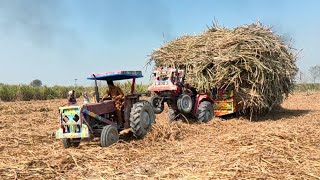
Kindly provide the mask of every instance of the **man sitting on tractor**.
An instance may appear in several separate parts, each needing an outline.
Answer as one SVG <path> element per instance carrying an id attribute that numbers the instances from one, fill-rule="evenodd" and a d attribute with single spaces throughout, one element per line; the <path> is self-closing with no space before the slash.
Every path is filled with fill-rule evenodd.
<path id="1" fill-rule="evenodd" d="M 123 124 L 123 120 L 121 112 L 123 106 L 123 102 L 124 94 L 122 90 L 119 87 L 115 86 L 112 80 L 108 80 L 107 82 L 108 86 L 109 89 L 107 90 L 105 95 L 103 96 L 102 101 L 106 100 L 111 98 L 114 103 L 115 103 L 116 109 L 116 114 L 118 121 L 118 123 L 121 127 Z"/>
<path id="2" fill-rule="evenodd" d="M 68 92 L 68 101 L 67 105 L 70 105 L 77 104 L 77 101 L 75 97 L 75 92 L 76 91 L 72 90 Z"/>
<path id="3" fill-rule="evenodd" d="M 85 92 L 82 94 L 83 96 L 84 101 L 83 104 L 89 104 L 90 103 L 90 99 L 87 92 Z"/>

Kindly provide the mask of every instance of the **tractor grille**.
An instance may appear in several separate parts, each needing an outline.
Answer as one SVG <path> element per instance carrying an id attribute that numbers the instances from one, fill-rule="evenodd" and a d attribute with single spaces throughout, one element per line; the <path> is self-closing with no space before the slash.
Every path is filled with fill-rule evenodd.
<path id="1" fill-rule="evenodd" d="M 78 106 L 73 106 L 75 107 L 65 107 L 61 109 L 61 128 L 62 128 L 64 133 L 79 133 L 81 130 L 81 123 L 82 125 L 80 118 L 80 109 L 82 109 Z"/>
<path id="2" fill-rule="evenodd" d="M 168 85 L 169 84 L 168 81 L 158 81 L 157 80 L 156 85 Z"/>
<path id="3" fill-rule="evenodd" d="M 63 127 L 63 133 L 80 133 L 81 131 L 81 125 L 77 124 L 72 124 L 74 125 L 63 125 L 62 129 Z"/>

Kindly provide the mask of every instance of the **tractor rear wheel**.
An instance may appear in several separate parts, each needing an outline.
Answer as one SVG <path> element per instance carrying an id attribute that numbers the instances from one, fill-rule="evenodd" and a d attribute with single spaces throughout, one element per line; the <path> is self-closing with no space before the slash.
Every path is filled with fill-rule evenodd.
<path id="1" fill-rule="evenodd" d="M 155 116 L 154 111 L 152 107 L 149 102 L 145 101 L 141 101 L 136 103 L 135 103 L 132 108 L 130 114 L 130 126 L 133 132 L 133 135 L 137 138 L 143 138 L 151 128 L 153 123 L 155 122 Z"/>
<path id="2" fill-rule="evenodd" d="M 164 108 L 164 103 L 162 98 L 156 95 L 157 96 L 153 96 L 150 101 L 153 108 L 155 114 L 159 114 L 163 112 Z"/>
<path id="3" fill-rule="evenodd" d="M 192 110 L 193 104 L 192 99 L 189 95 L 185 94 L 182 95 L 182 97 L 181 95 L 177 101 L 177 106 L 179 110 L 180 111 L 186 114 L 190 113 Z"/>
<path id="4" fill-rule="evenodd" d="M 213 118 L 214 114 L 213 106 L 211 102 L 207 101 L 202 101 L 204 102 L 201 102 L 198 108 L 197 115 L 196 113 L 196 117 L 198 121 L 198 122 L 202 122 L 206 123 L 210 121 Z"/>
<path id="5" fill-rule="evenodd" d="M 106 126 L 104 126 L 102 131 L 101 134 L 100 140 L 101 142 L 101 146 L 103 147 L 107 147 L 115 143 L 119 140 L 119 136 L 117 128 L 113 127 L 115 126 L 108 125 Z"/>
<path id="6" fill-rule="evenodd" d="M 80 143 L 80 139 L 75 139 L 63 138 L 62 141 L 64 148 L 77 147 L 79 147 Z"/>

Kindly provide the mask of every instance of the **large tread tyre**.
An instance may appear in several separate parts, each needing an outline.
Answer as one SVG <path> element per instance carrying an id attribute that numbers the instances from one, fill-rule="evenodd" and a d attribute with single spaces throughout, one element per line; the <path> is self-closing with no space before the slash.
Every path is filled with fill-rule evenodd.
<path id="1" fill-rule="evenodd" d="M 139 138 L 143 138 L 147 133 L 147 132 L 151 130 L 152 126 L 155 122 L 155 114 L 153 108 L 149 102 L 145 101 L 140 101 L 136 103 L 135 103 L 132 108 L 130 114 L 130 126 L 132 130 L 134 137 Z"/>
<path id="2" fill-rule="evenodd" d="M 63 138 L 62 141 L 64 148 L 67 148 L 65 149 L 72 147 L 79 147 L 80 143 L 80 139 L 75 139 L 75 140 L 67 138 Z"/>
<path id="3" fill-rule="evenodd" d="M 72 142 L 72 147 L 79 147 L 80 143 L 80 141 L 76 141 L 78 142 Z"/>
<path id="4" fill-rule="evenodd" d="M 71 139 L 71 146 L 74 147 L 79 147 L 81 138 L 76 138 L 78 139 Z"/>
<path id="5" fill-rule="evenodd" d="M 62 141 L 64 148 L 70 148 L 71 146 L 71 140 L 66 138 L 63 138 Z"/>
<path id="6" fill-rule="evenodd" d="M 213 106 L 211 102 L 207 101 L 202 101 L 204 102 L 201 102 L 198 108 L 198 110 L 196 116 L 196 117 L 199 123 L 200 122 L 206 123 L 213 119 L 214 113 Z"/>
<path id="7" fill-rule="evenodd" d="M 101 146 L 103 147 L 107 147 L 115 143 L 119 140 L 119 134 L 117 128 L 113 126 L 109 125 L 105 126 L 104 126 L 102 131 L 101 134 L 100 138 Z"/>
<path id="8" fill-rule="evenodd" d="M 164 103 L 159 96 L 153 96 L 150 101 L 151 104 L 153 108 L 155 114 L 159 114 L 163 112 L 164 110 Z"/>
<path id="9" fill-rule="evenodd" d="M 193 104 L 192 99 L 189 95 L 185 94 L 182 95 L 182 97 L 181 95 L 177 101 L 177 106 L 179 110 L 180 111 L 186 114 L 190 113 L 192 110 Z"/>

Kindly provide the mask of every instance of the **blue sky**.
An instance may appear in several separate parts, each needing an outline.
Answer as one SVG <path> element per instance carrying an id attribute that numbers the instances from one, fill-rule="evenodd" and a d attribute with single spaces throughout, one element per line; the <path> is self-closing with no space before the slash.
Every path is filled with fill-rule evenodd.
<path id="1" fill-rule="evenodd" d="M 193 34 L 201 32 L 216 19 L 220 24 L 230 28 L 245 24 L 249 24 L 259 20 L 263 23 L 272 26 L 277 34 L 292 38 L 294 47 L 302 50 L 298 64 L 301 71 L 307 74 L 309 67 L 320 63 L 319 37 L 320 31 L 320 1 L 314 0 L 301 1 L 297 0 L 226 0 L 222 1 L 214 0 L 132 0 L 90 0 L 0 0 L 0 83 L 17 84 L 21 83 L 26 84 L 35 79 L 41 79 L 45 85 L 73 85 L 76 77 L 80 85 L 90 85 L 85 76 L 93 72 L 100 72 L 116 70 L 143 70 L 147 76 L 139 81 L 148 82 L 151 68 L 143 69 L 150 53 L 164 42 L 185 34 Z"/>

